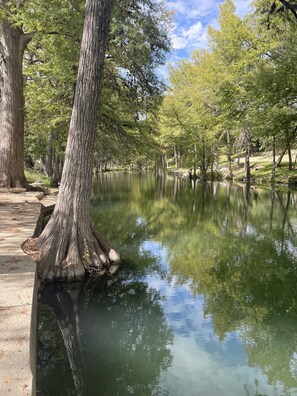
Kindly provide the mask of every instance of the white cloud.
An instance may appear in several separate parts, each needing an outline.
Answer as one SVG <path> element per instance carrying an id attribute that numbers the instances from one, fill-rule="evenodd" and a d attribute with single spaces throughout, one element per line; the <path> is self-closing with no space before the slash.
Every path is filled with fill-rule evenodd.
<path id="1" fill-rule="evenodd" d="M 234 3 L 234 4 L 236 8 L 236 13 L 239 17 L 243 18 L 249 11 L 250 13 L 251 7 L 250 9 L 251 1 L 252 0 L 235 0 Z"/>
<path id="2" fill-rule="evenodd" d="M 177 17 L 185 16 L 188 20 L 193 19 L 204 17 L 211 14 L 216 10 L 217 4 L 221 2 L 220 0 L 180 0 L 174 1 L 175 0 L 170 0 L 165 3 L 167 8 L 175 11 Z"/>
<path id="3" fill-rule="evenodd" d="M 187 21 L 194 19 L 204 18 L 208 16 L 212 16 L 218 13 L 219 5 L 223 3 L 223 0 L 167 0 L 165 3 L 167 8 L 173 10 L 177 19 L 181 17 L 185 17 Z M 233 0 L 237 10 L 237 14 L 241 17 L 245 16 L 249 12 L 250 8 L 251 0 Z"/>
<path id="4" fill-rule="evenodd" d="M 174 10 L 176 13 L 185 14 L 187 11 L 187 6 L 185 1 L 167 1 L 166 4 L 167 8 L 170 9 Z"/>
<path id="5" fill-rule="evenodd" d="M 174 50 L 184 49 L 186 48 L 188 44 L 188 40 L 185 38 L 174 33 L 173 33 L 171 37 L 171 39 L 172 45 Z"/>
<path id="6" fill-rule="evenodd" d="M 192 50 L 202 48 L 207 46 L 207 32 L 208 24 L 217 27 L 217 19 L 219 12 L 219 5 L 222 4 L 223 0 L 166 0 L 166 7 L 175 11 L 173 30 L 171 34 L 171 39 L 173 50 L 182 51 L 182 50 L 186 51 L 188 57 Z M 237 10 L 236 13 L 241 17 L 245 16 L 249 11 L 251 0 L 233 0 Z"/>
<path id="7" fill-rule="evenodd" d="M 172 53 L 168 55 L 167 60 L 171 65 L 175 65 L 183 59 L 189 59 L 193 51 L 199 49 L 208 47 L 207 32 L 209 24 L 218 30 L 218 24 L 219 6 L 225 0 L 165 0 L 166 8 L 174 11 L 174 18 L 171 35 L 171 41 L 173 49 Z M 236 7 L 236 14 L 242 18 L 250 11 L 249 7 L 252 0 L 233 0 Z M 160 68 L 159 73 L 168 82 L 168 64 Z"/>
<path id="8" fill-rule="evenodd" d="M 187 38 L 189 40 L 195 39 L 200 36 L 201 32 L 203 27 L 202 28 L 202 24 L 199 20 L 197 23 L 192 25 L 186 30 L 182 33 L 183 37 Z"/>
<path id="9" fill-rule="evenodd" d="M 190 53 L 193 49 L 201 48 L 207 45 L 206 33 L 207 29 L 208 21 L 213 20 L 214 16 L 212 15 L 218 13 L 218 3 L 222 0 L 167 0 L 166 3 L 167 8 L 175 11 L 173 31 L 172 29 L 171 38 L 172 46 L 174 51 L 186 51 L 188 55 L 185 55 L 188 57 Z M 244 0 L 237 0 L 242 1 Z"/>
<path id="10" fill-rule="evenodd" d="M 182 27 L 176 27 L 174 31 L 171 36 L 172 45 L 174 50 L 189 49 L 190 51 L 196 48 L 202 48 L 202 42 L 205 46 L 207 41 L 206 34 L 207 26 L 203 27 L 202 23 L 199 21 L 193 24 L 186 28 Z"/>

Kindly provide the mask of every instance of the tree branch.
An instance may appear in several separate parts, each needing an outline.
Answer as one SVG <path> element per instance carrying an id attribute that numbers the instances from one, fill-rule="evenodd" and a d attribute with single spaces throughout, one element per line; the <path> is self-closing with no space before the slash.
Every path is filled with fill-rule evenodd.
<path id="1" fill-rule="evenodd" d="M 23 35 L 23 44 L 25 48 L 26 48 L 26 47 L 33 38 L 36 33 L 38 32 L 34 31 L 31 31 L 33 32 L 25 33 Z"/>
<path id="2" fill-rule="evenodd" d="M 277 4 L 277 0 L 274 0 L 274 1 L 272 4 L 268 13 L 268 16 L 267 20 L 268 24 L 268 29 L 270 26 L 270 16 L 276 13 L 283 12 L 286 10 L 290 11 L 294 16 L 297 21 L 297 5 L 295 1 L 295 0 L 290 1 L 284 0 L 278 0 L 280 1 L 282 5 L 281 7 L 277 7 L 276 2 Z"/>
<path id="3" fill-rule="evenodd" d="M 296 19 L 297 19 L 297 11 L 296 13 L 297 8 L 297 4 L 292 2 L 290 2 L 286 0 L 279 0 L 287 10 L 288 10 L 293 14 Z"/>

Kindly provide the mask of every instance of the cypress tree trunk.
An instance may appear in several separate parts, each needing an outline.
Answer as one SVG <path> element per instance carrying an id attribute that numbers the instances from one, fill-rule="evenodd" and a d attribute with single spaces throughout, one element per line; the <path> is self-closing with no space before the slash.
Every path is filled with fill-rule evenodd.
<path id="1" fill-rule="evenodd" d="M 275 135 L 273 136 L 272 149 L 272 158 L 273 156 L 272 160 L 273 164 L 272 162 L 272 167 L 271 180 L 272 182 L 275 178 L 276 170 L 276 150 Z"/>
<path id="2" fill-rule="evenodd" d="M 229 179 L 233 179 L 232 162 L 232 151 L 230 135 L 229 131 L 226 132 L 227 144 L 227 151 L 228 167 L 229 173 L 228 177 Z"/>
<path id="3" fill-rule="evenodd" d="M 178 154 L 178 167 L 181 167 L 182 165 L 181 152 L 179 149 Z"/>
<path id="4" fill-rule="evenodd" d="M 177 170 L 179 166 L 178 161 L 178 154 L 176 145 L 174 145 L 174 155 L 175 167 Z"/>
<path id="5" fill-rule="evenodd" d="M 281 153 L 277 161 L 276 162 L 276 167 L 280 167 L 281 165 L 282 160 L 287 150 L 287 148 L 285 148 Z"/>
<path id="6" fill-rule="evenodd" d="M 202 154 L 201 171 L 201 177 L 202 181 L 206 181 L 207 179 L 207 164 L 206 151 L 206 147 L 204 141 L 202 143 Z"/>
<path id="7" fill-rule="evenodd" d="M 196 178 L 197 174 L 197 147 L 195 143 L 193 146 L 193 177 Z"/>
<path id="8" fill-rule="evenodd" d="M 246 181 L 249 182 L 251 178 L 250 162 L 251 148 L 251 136 L 250 129 L 248 126 L 245 130 L 245 142 L 246 146 L 245 159 L 245 165 L 246 177 Z"/>
<path id="9" fill-rule="evenodd" d="M 61 157 L 57 154 L 57 151 L 55 147 L 55 142 L 57 139 L 55 135 L 56 134 L 50 133 L 48 140 L 47 152 L 46 155 L 44 165 L 45 172 L 47 176 L 51 179 L 51 185 L 57 187 L 59 182 L 61 181 L 62 167 L 61 161 Z"/>
<path id="10" fill-rule="evenodd" d="M 34 34 L 24 34 L 20 28 L 12 26 L 8 19 L 4 18 L 0 21 L 1 29 L 0 54 L 0 88 L 1 92 L 0 113 L 0 186 L 9 187 L 28 187 L 24 172 L 24 104 L 23 81 L 23 72 L 22 67 L 23 55 L 26 47 L 32 38 Z M 8 7 L 6 0 L 1 0 L 0 4 L 4 9 Z"/>
<path id="11" fill-rule="evenodd" d="M 288 149 L 287 147 L 288 153 L 289 163 L 288 168 L 289 170 L 293 170 L 293 163 L 292 156 L 291 147 L 288 143 Z"/>
<path id="12" fill-rule="evenodd" d="M 90 216 L 90 201 L 92 181 L 94 142 L 97 124 L 101 80 L 110 20 L 112 4 L 112 0 L 86 0 L 85 17 L 76 90 L 71 119 L 60 190 L 56 206 L 53 214 L 45 229 L 37 241 L 36 247 L 39 251 L 38 264 L 38 273 L 42 281 L 51 281 L 55 279 L 70 280 L 82 278 L 86 272 L 101 275 L 105 273 L 113 273 L 118 267 L 120 263 L 120 258 L 107 241 L 101 236 L 92 223 Z"/>

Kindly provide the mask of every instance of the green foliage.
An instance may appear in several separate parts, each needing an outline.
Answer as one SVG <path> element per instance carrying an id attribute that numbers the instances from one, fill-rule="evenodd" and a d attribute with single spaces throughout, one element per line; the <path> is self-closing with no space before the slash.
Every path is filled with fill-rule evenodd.
<path id="1" fill-rule="evenodd" d="M 96 153 L 97 161 L 111 159 L 123 162 L 125 158 L 133 156 L 134 150 L 147 153 L 149 144 L 144 144 L 145 139 L 149 143 L 153 130 L 153 116 L 149 114 L 156 108 L 163 86 L 155 74 L 155 67 L 164 63 L 166 53 L 169 49 L 168 30 L 170 16 L 159 3 L 148 0 L 115 2 L 105 67 L 101 100 L 100 120 Z M 39 4 L 34 12 L 34 17 L 28 25 L 37 32 L 26 57 L 25 70 L 27 84 L 26 91 L 27 105 L 26 152 L 34 158 L 45 157 L 49 149 L 54 149 L 56 156 L 63 157 L 66 141 L 76 80 L 78 55 L 83 18 L 84 1 L 80 0 L 61 0 L 59 8 L 56 0 L 52 5 Z"/>
<path id="2" fill-rule="evenodd" d="M 97 164 L 112 161 L 122 165 L 142 167 L 166 163 L 189 168 L 200 168 L 201 173 L 214 172 L 219 168 L 219 154 L 240 155 L 257 149 L 272 151 L 273 145 L 277 153 L 295 148 L 297 124 L 296 110 L 297 94 L 295 71 L 297 60 L 296 42 L 297 28 L 289 14 L 286 19 L 278 13 L 271 15 L 268 27 L 267 18 L 271 5 L 269 1 L 254 1 L 251 12 L 242 20 L 237 16 L 232 0 L 228 0 L 220 6 L 219 28 L 208 30 L 208 49 L 193 52 L 191 60 L 182 62 L 170 70 L 170 86 L 164 94 L 165 86 L 155 73 L 156 67 L 165 63 L 166 55 L 170 47 L 168 35 L 172 17 L 162 3 L 151 0 L 117 0 L 114 8 L 104 75 L 97 143 L 95 156 Z M 83 0 L 55 0 L 49 3 L 42 0 L 36 3 L 10 1 L 2 10 L 3 16 L 33 36 L 25 56 L 24 69 L 26 84 L 26 155 L 45 161 L 53 152 L 55 160 L 62 164 L 66 142 L 75 86 L 84 8 Z"/>
<path id="3" fill-rule="evenodd" d="M 192 161 L 192 146 L 195 141 L 201 156 L 201 145 L 208 149 L 208 163 L 218 160 L 217 152 L 242 155 L 243 151 L 250 155 L 255 147 L 271 151 L 273 143 L 277 153 L 285 149 L 295 148 L 297 127 L 296 118 L 297 89 L 296 84 L 296 65 L 297 61 L 296 44 L 296 22 L 293 24 L 279 15 L 274 17 L 269 30 L 267 24 L 267 12 L 263 14 L 262 10 L 270 6 L 270 2 L 254 2 L 252 12 L 242 20 L 235 13 L 235 8 L 232 0 L 227 0 L 220 6 L 219 29 L 210 27 L 208 33 L 208 49 L 194 52 L 191 61 L 183 61 L 170 71 L 171 89 L 164 98 L 160 113 L 159 138 L 160 143 L 171 156 L 173 145 L 178 145 L 185 158 L 183 163 L 189 165 Z M 233 165 L 233 172 L 237 171 Z"/>

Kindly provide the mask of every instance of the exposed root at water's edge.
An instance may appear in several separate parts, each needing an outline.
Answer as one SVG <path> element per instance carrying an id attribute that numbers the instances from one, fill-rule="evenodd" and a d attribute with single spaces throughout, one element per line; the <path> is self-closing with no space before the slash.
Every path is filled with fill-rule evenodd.
<path id="1" fill-rule="evenodd" d="M 38 276 L 43 283 L 50 283 L 56 281 L 62 281 L 71 282 L 83 279 L 87 275 L 96 278 L 104 276 L 104 275 L 111 276 L 115 275 L 118 271 L 122 263 L 120 258 L 116 252 L 112 249 L 107 252 L 102 252 L 102 245 L 100 245 L 100 257 L 98 253 L 98 248 L 92 251 L 85 245 L 83 249 L 77 245 L 73 249 L 73 246 L 69 246 L 63 260 L 60 260 L 57 266 L 56 260 L 58 247 L 52 252 L 49 250 L 44 254 L 38 243 L 39 238 L 30 237 L 21 246 L 23 250 L 37 265 L 37 270 Z M 96 238 L 97 244 L 99 245 L 98 239 Z M 104 246 L 104 239 L 101 240 Z"/>

